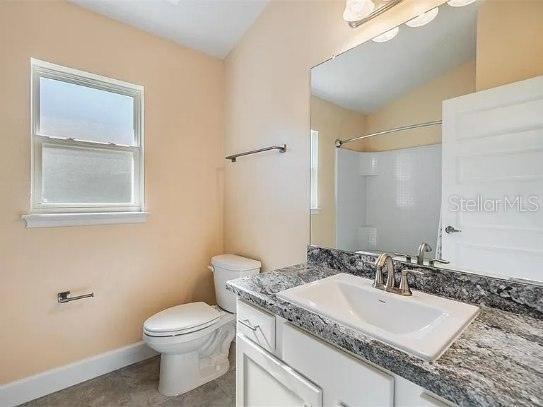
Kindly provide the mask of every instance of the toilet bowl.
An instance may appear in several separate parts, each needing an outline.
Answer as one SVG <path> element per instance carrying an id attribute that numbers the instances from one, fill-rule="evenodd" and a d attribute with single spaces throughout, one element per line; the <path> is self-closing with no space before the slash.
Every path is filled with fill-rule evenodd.
<path id="1" fill-rule="evenodd" d="M 161 354 L 159 388 L 160 393 L 167 396 L 180 395 L 220 376 L 228 371 L 229 365 L 228 356 L 230 345 L 235 335 L 235 319 L 233 315 L 202 302 L 181 305 L 164 310 L 145 321 L 143 337 L 148 346 Z"/>
<path id="2" fill-rule="evenodd" d="M 260 262 L 234 255 L 213 256 L 211 268 L 214 274 L 216 296 L 219 306 L 211 306 L 203 302 L 195 302 L 171 307 L 152 316 L 143 323 L 143 339 L 148 346 L 161 354 L 159 388 L 160 393 L 167 396 L 180 395 L 220 376 L 228 371 L 229 365 L 228 355 L 230 346 L 235 336 L 235 299 L 232 293 L 226 291 L 226 284 L 228 280 L 258 273 L 260 269 Z"/>

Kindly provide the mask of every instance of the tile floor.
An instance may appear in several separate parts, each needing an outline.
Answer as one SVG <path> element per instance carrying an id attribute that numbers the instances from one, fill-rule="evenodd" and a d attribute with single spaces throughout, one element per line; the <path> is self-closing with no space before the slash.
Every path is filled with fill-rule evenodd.
<path id="1" fill-rule="evenodd" d="M 160 394 L 157 389 L 159 374 L 159 358 L 156 357 L 124 368 L 29 402 L 22 406 L 27 407 L 86 407 L 147 406 L 214 407 L 230 407 L 235 405 L 235 347 L 232 345 L 230 353 L 230 370 L 224 375 L 215 380 L 177 397 L 166 397 Z"/>

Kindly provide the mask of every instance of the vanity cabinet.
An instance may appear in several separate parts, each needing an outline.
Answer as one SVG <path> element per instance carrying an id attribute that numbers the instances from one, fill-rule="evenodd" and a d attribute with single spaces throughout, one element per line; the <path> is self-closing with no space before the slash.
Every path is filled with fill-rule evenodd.
<path id="1" fill-rule="evenodd" d="M 304 376 L 297 372 L 285 363 L 252 341 L 243 334 L 238 334 L 236 342 L 236 406 L 274 406 L 319 407 L 323 406 L 322 389 Z"/>
<path id="2" fill-rule="evenodd" d="M 327 344 L 315 337 L 293 326 L 283 319 L 258 308 L 238 300 L 236 352 L 236 407 L 287 407 L 291 406 L 310 407 L 360 407 L 364 406 L 441 407 L 453 405 L 391 372 L 354 357 Z M 273 343 L 273 348 L 268 344 Z M 270 335 L 274 336 L 272 341 Z"/>

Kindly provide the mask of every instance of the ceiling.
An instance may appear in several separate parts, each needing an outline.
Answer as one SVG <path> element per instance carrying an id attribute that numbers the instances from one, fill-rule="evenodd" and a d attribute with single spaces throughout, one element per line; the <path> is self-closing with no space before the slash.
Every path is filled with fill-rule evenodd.
<path id="1" fill-rule="evenodd" d="M 370 41 L 352 49 L 339 56 L 312 69 L 311 76 L 312 94 L 345 108 L 364 113 L 370 113 L 419 86 L 442 75 L 465 62 L 475 58 L 476 46 L 476 25 L 478 2 L 465 7 L 455 8 L 445 5 L 441 6 L 437 18 L 425 26 L 414 29 L 402 24 L 399 34 L 389 42 L 377 43 Z"/>
<path id="2" fill-rule="evenodd" d="M 73 3 L 119 21 L 151 33 L 174 41 L 184 46 L 202 51 L 207 54 L 218 57 L 223 58 L 232 50 L 248 28 L 256 20 L 269 0 L 69 0 Z"/>

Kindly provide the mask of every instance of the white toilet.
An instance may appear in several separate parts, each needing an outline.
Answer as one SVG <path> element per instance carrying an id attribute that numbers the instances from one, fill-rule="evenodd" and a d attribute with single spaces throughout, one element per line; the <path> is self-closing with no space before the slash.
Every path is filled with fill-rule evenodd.
<path id="1" fill-rule="evenodd" d="M 237 278 L 257 274 L 260 270 L 261 262 L 235 255 L 227 254 L 213 257 L 210 267 L 214 274 L 215 289 L 218 306 L 211 306 L 203 302 L 198 302 L 174 306 L 156 314 L 144 321 L 143 338 L 147 345 L 161 354 L 159 392 L 164 395 L 172 396 L 184 393 L 216 378 L 227 372 L 229 367 L 228 356 L 230 345 L 235 336 L 235 296 L 225 288 L 226 281 Z"/>

